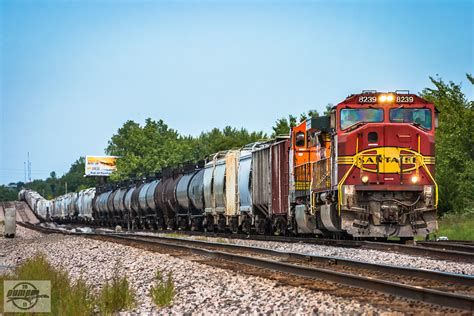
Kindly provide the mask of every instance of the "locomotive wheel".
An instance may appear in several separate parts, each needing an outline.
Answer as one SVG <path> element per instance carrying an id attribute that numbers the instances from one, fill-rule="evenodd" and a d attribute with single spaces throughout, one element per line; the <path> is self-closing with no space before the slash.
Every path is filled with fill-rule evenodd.
<path id="1" fill-rule="evenodd" d="M 174 218 L 168 218 L 166 224 L 168 229 L 175 230 L 176 228 L 176 219 Z"/>
<path id="2" fill-rule="evenodd" d="M 223 215 L 219 215 L 218 224 L 218 231 L 221 232 L 225 232 L 226 228 L 226 220 L 224 216 Z"/>
<path id="3" fill-rule="evenodd" d="M 187 217 L 181 217 L 179 220 L 179 225 L 178 229 L 181 230 L 188 230 L 188 222 Z"/>
<path id="4" fill-rule="evenodd" d="M 198 217 L 191 220 L 191 230 L 194 231 L 202 231 L 203 229 L 203 225 L 202 218 Z"/>
<path id="5" fill-rule="evenodd" d="M 214 232 L 214 219 L 212 215 L 207 215 L 206 220 L 205 227 L 206 232 Z"/>
<path id="6" fill-rule="evenodd" d="M 274 231 L 274 235 L 282 236 L 286 236 L 287 234 L 287 226 L 286 221 L 285 219 L 281 217 L 277 217 L 275 220 L 275 224 L 274 226 L 275 230 Z"/>
<path id="7" fill-rule="evenodd" d="M 265 220 L 258 218 L 255 223 L 255 228 L 256 226 L 257 233 L 262 235 L 265 234 Z"/>
<path id="8" fill-rule="evenodd" d="M 238 233 L 239 228 L 238 227 L 238 217 L 232 217 L 230 220 L 230 228 L 233 234 L 234 233 Z"/>
<path id="9" fill-rule="evenodd" d="M 242 231 L 248 234 L 252 233 L 251 232 L 251 219 L 250 217 L 246 215 L 243 220 L 242 225 Z"/>

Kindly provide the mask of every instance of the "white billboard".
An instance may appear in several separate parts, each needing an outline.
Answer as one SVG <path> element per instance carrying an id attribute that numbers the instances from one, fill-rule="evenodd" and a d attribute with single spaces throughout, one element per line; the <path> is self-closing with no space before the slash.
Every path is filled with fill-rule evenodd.
<path id="1" fill-rule="evenodd" d="M 86 156 L 85 171 L 85 176 L 110 176 L 111 173 L 116 170 L 116 161 L 118 157 L 114 156 Z"/>

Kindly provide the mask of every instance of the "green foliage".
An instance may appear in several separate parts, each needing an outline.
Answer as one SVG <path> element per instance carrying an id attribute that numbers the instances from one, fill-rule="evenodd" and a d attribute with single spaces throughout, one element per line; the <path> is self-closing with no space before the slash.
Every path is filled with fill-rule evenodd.
<path id="1" fill-rule="evenodd" d="M 95 304 L 90 285 L 86 285 L 85 281 L 81 278 L 75 282 L 72 282 L 68 275 L 67 271 L 53 267 L 47 260 L 45 256 L 41 254 L 37 254 L 15 269 L 12 275 L 0 276 L 0 297 L 3 297 L 3 280 L 51 280 L 51 315 L 89 315 L 93 314 Z M 3 298 L 0 301 L 0 311 L 3 311 Z"/>
<path id="2" fill-rule="evenodd" d="M 148 118 L 143 127 L 131 120 L 127 121 L 110 140 L 106 149 L 106 152 L 111 155 L 121 156 L 117 163 L 117 169 L 112 178 L 117 179 L 127 178 L 131 174 L 142 176 L 159 170 L 166 166 L 174 166 L 181 162 L 192 159 L 192 154 L 188 142 L 174 130 L 169 128 L 162 120 L 156 121 Z"/>
<path id="3" fill-rule="evenodd" d="M 173 273 L 169 272 L 166 280 L 164 280 L 161 272 L 157 269 L 155 276 L 155 284 L 151 286 L 150 293 L 151 297 L 154 303 L 160 307 L 164 307 L 171 306 L 173 300 L 176 293 L 174 283 L 172 278 L 172 274 Z"/>
<path id="4" fill-rule="evenodd" d="M 2 185 L 0 187 L 0 202 L 5 201 L 12 201 L 17 199 L 17 196 L 18 192 L 16 188 L 12 188 Z"/>
<path id="5" fill-rule="evenodd" d="M 114 273 L 110 282 L 108 281 L 105 283 L 98 297 L 97 303 L 100 311 L 102 315 L 111 315 L 118 312 L 122 310 L 134 308 L 136 305 L 136 295 L 135 291 L 131 288 L 128 280 L 126 276 L 121 276 L 119 272 L 118 266 L 116 266 Z"/>
<path id="6" fill-rule="evenodd" d="M 299 116 L 299 121 L 298 123 L 297 118 L 295 116 L 291 115 L 288 116 L 288 118 L 281 118 L 276 121 L 274 126 L 272 127 L 273 131 L 272 137 L 273 136 L 274 137 L 280 135 L 289 135 L 291 128 L 297 126 L 299 122 L 303 122 L 306 118 L 319 117 L 319 114 L 317 110 L 310 110 L 306 113 L 301 113 Z"/>
<path id="7" fill-rule="evenodd" d="M 332 103 L 328 103 L 325 108 L 325 110 L 323 114 L 325 116 L 329 116 L 331 111 L 334 106 Z"/>
<path id="8" fill-rule="evenodd" d="M 266 139 L 267 137 L 265 133 L 261 132 L 255 132 L 249 133 L 245 128 L 238 129 L 227 126 L 222 130 L 215 128 L 210 131 L 201 133 L 200 136 L 193 141 L 194 159 L 201 159 L 217 152 L 234 148 L 239 148 L 247 144 Z"/>
<path id="9" fill-rule="evenodd" d="M 290 131 L 291 128 L 296 126 L 297 122 L 296 117 L 292 115 L 289 115 L 288 118 L 281 118 L 276 121 L 274 126 L 272 127 L 273 131 L 273 132 L 272 136 L 285 135 L 289 135 Z"/>
<path id="10" fill-rule="evenodd" d="M 447 214 L 439 220 L 439 229 L 436 236 L 447 236 L 451 240 L 474 240 L 474 214 Z"/>
<path id="11" fill-rule="evenodd" d="M 436 179 L 439 186 L 439 213 L 455 212 L 460 213 L 474 213 L 474 200 L 473 196 L 474 188 L 474 120 L 473 101 L 468 101 L 462 91 L 461 86 L 452 82 L 446 83 L 440 78 L 430 78 L 435 87 L 423 89 L 422 97 L 434 103 L 440 112 L 439 119 L 439 127 L 436 132 Z M 473 78 L 468 75 L 469 80 L 474 84 Z"/>
<path id="12" fill-rule="evenodd" d="M 126 179 L 132 174 L 143 176 L 160 170 L 165 167 L 177 166 L 187 161 L 196 161 L 218 151 L 241 147 L 246 144 L 266 138 L 264 132 L 254 132 L 250 133 L 245 129 L 236 129 L 228 126 L 221 130 L 215 128 L 208 132 L 201 133 L 199 137 L 183 136 L 176 131 L 168 127 L 162 120 L 156 121 L 148 118 L 143 127 L 133 121 L 127 121 L 112 137 L 106 149 L 107 154 L 120 156 L 117 162 L 117 170 L 112 176 L 112 180 Z"/>

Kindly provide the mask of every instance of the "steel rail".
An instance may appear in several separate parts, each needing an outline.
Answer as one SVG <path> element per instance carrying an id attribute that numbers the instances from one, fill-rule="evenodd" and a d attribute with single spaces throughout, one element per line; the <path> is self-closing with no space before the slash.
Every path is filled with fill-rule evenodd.
<path id="1" fill-rule="evenodd" d="M 474 286 L 474 276 L 451 273 L 438 271 L 421 269 L 384 264 L 378 264 L 349 259 L 340 257 L 328 256 L 322 256 L 310 254 L 280 251 L 267 248 L 251 246 L 240 245 L 229 243 L 222 243 L 198 240 L 169 237 L 142 235 L 133 235 L 132 237 L 148 238 L 155 240 L 164 240 L 181 243 L 185 243 L 198 245 L 217 248 L 223 248 L 235 251 L 245 251 L 289 259 L 293 259 L 308 262 L 315 262 L 349 267 L 399 275 L 414 277 L 436 281 L 445 282 L 469 286 Z M 111 233 L 106 235 L 123 236 L 130 236 L 130 234 L 123 234 Z"/>
<path id="2" fill-rule="evenodd" d="M 321 268 L 297 265 L 271 260 L 206 249 L 205 248 L 185 245 L 182 243 L 190 241 L 187 239 L 179 239 L 183 242 L 177 242 L 167 237 L 162 239 L 154 238 L 146 238 L 149 236 L 133 236 L 122 234 L 94 234 L 74 233 L 41 227 L 31 224 L 22 223 L 21 225 L 25 227 L 35 229 L 49 233 L 64 233 L 70 235 L 77 235 L 88 236 L 92 238 L 101 238 L 139 243 L 138 244 L 172 249 L 173 251 L 179 250 L 194 254 L 212 258 L 235 262 L 252 266 L 314 279 L 321 279 L 363 289 L 371 290 L 388 294 L 420 301 L 441 306 L 471 311 L 474 311 L 474 297 L 462 294 L 448 293 L 430 289 L 389 281 Z M 268 253 L 273 250 L 265 249 L 264 251 Z M 226 245 L 219 243 L 219 247 Z"/>
<path id="3" fill-rule="evenodd" d="M 439 242 L 417 242 L 417 246 L 418 245 L 425 247 L 438 248 L 438 249 L 449 250 L 465 252 L 472 253 L 474 254 L 474 245 L 472 244 L 453 243 Z"/>
<path id="4" fill-rule="evenodd" d="M 284 273 L 289 273 L 299 276 L 314 279 L 320 279 L 359 288 L 381 292 L 392 295 L 416 300 L 445 307 L 449 307 L 463 310 L 474 311 L 474 297 L 460 294 L 448 293 L 430 289 L 398 283 L 396 282 L 376 279 L 343 272 L 339 272 L 327 269 L 297 265 L 271 260 L 206 249 L 167 241 L 153 240 L 138 237 L 126 236 L 122 236 L 107 234 L 100 237 L 118 239 L 129 241 L 136 242 L 150 246 L 157 246 L 177 250 L 181 250 L 186 252 L 211 258 L 218 259 L 240 263 Z"/>
<path id="5" fill-rule="evenodd" d="M 198 235 L 210 237 L 219 237 L 233 239 L 239 239 L 263 241 L 285 242 L 292 243 L 304 243 L 338 247 L 359 248 L 386 251 L 392 251 L 404 254 L 454 261 L 461 261 L 469 263 L 474 263 L 474 253 L 463 251 L 454 250 L 438 249 L 421 246 L 409 245 L 405 245 L 392 242 L 382 242 L 358 240 L 343 240 L 315 238 L 276 236 L 235 234 L 219 233 L 191 232 L 185 231 L 159 231 L 159 233 L 180 233 L 184 235 Z"/>

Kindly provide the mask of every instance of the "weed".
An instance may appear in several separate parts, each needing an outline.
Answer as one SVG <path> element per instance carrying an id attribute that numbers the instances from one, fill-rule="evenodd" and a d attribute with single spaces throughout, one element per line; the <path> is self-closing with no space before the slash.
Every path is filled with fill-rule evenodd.
<path id="1" fill-rule="evenodd" d="M 169 272 L 166 280 L 164 280 L 161 272 L 158 269 L 155 275 L 155 284 L 151 287 L 150 294 L 152 299 L 157 306 L 164 307 L 171 306 L 173 300 L 175 295 L 176 294 L 171 272 Z"/>
<path id="2" fill-rule="evenodd" d="M 118 268 L 116 264 L 116 268 L 112 277 L 111 281 L 106 281 L 102 289 L 99 294 L 97 302 L 98 306 L 100 310 L 103 315 L 111 315 L 121 310 L 133 308 L 136 306 L 136 296 L 135 291 L 131 288 L 128 280 L 126 276 L 121 276 Z"/>

